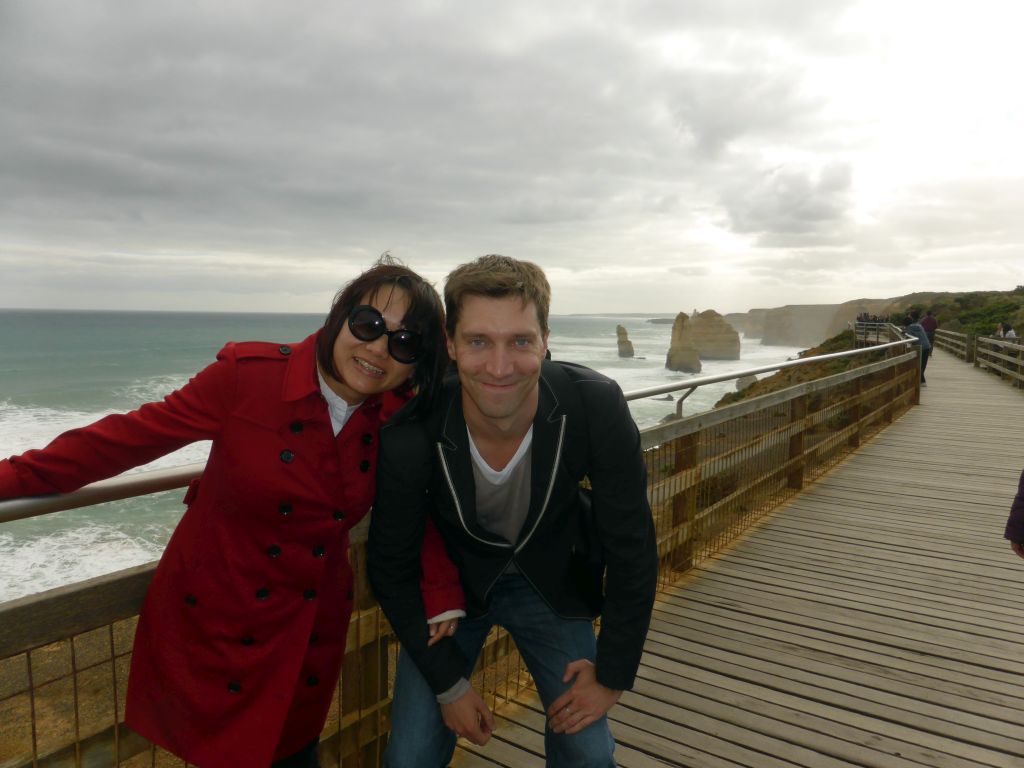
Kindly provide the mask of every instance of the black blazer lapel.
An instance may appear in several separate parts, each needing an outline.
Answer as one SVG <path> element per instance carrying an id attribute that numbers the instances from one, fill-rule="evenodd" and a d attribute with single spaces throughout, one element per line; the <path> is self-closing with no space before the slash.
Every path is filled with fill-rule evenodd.
<path id="1" fill-rule="evenodd" d="M 471 536 L 486 543 L 509 546 L 505 540 L 483 529 L 478 523 L 475 502 L 475 482 L 470 455 L 468 434 L 463 411 L 460 387 L 455 386 L 448 401 L 436 446 L 441 469 L 460 526 Z"/>
<path id="2" fill-rule="evenodd" d="M 531 490 L 530 507 L 517 543 L 517 550 L 528 542 L 545 513 L 557 478 L 564 442 L 566 419 L 556 395 L 542 376 L 539 386 L 538 408 L 533 425 L 533 433 L 531 467 Z"/>

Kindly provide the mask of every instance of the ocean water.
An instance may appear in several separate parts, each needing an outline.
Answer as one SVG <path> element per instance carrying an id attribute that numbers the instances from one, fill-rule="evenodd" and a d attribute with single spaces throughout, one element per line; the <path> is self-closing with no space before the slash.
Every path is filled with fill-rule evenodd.
<path id="1" fill-rule="evenodd" d="M 323 315 L 277 314 L 42 311 L 0 309 L 0 458 L 43 446 L 63 431 L 88 424 L 107 414 L 130 410 L 175 390 L 210 362 L 226 341 L 259 340 L 290 342 L 302 339 L 322 324 Z M 182 490 L 0 524 L 0 602 L 157 559 L 182 513 Z M 648 317 L 590 316 L 552 316 L 549 346 L 554 358 L 585 364 L 617 380 L 626 392 L 692 378 L 663 368 L 672 326 L 647 322 Z M 799 348 L 761 346 L 758 340 L 742 340 L 740 361 L 706 361 L 701 376 L 725 373 L 783 361 L 799 353 Z M 675 403 L 642 399 L 629 406 L 639 426 L 650 426 L 675 409 Z M 210 444 L 196 443 L 134 471 L 204 461 Z M 701 388 L 686 401 L 685 414 L 709 409 L 733 384 L 728 382 Z M 637 357 L 621 360 L 617 355 L 615 328 L 619 323 L 627 329 Z"/>

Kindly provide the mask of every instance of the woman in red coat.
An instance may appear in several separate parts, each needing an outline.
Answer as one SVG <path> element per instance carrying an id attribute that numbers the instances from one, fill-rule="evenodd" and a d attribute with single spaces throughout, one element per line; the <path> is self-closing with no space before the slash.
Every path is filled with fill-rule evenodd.
<path id="1" fill-rule="evenodd" d="M 441 304 L 434 289 L 406 267 L 384 259 L 340 291 L 322 328 L 302 342 L 284 345 L 259 342 L 227 343 L 212 364 L 163 400 L 61 435 L 45 448 L 0 461 L 0 499 L 68 491 L 147 462 L 196 440 L 213 440 L 204 475 L 190 485 L 185 497 L 186 511 L 163 553 L 140 613 L 127 692 L 126 723 L 143 736 L 201 768 L 259 767 L 286 760 L 288 766 L 317 766 L 316 745 L 340 671 L 353 599 L 353 574 L 347 558 L 348 531 L 368 513 L 374 494 L 378 431 L 418 387 L 419 395 L 400 416 L 415 419 L 429 404 L 447 362 Z M 425 595 L 429 616 L 462 607 L 457 575 L 435 533 L 423 549 Z"/>

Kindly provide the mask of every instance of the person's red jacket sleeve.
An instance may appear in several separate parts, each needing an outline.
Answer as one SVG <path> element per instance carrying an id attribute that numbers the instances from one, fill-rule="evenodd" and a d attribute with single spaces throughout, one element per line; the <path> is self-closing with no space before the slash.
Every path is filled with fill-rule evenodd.
<path id="1" fill-rule="evenodd" d="M 443 541 L 432 521 L 427 517 L 421 554 L 421 570 L 420 585 L 426 617 L 430 619 L 455 612 L 465 615 L 465 598 L 459 579 L 458 570 L 449 557 Z"/>
<path id="2" fill-rule="evenodd" d="M 92 482 L 117 475 L 130 468 L 144 464 L 193 442 L 213 438 L 220 430 L 234 390 L 235 356 L 229 344 L 218 356 L 218 360 L 199 373 L 180 389 L 168 395 L 163 401 L 148 403 L 132 412 L 107 416 L 90 425 L 62 433 L 43 449 L 34 450 L 0 461 L 0 499 L 56 493 L 67 493 Z"/>

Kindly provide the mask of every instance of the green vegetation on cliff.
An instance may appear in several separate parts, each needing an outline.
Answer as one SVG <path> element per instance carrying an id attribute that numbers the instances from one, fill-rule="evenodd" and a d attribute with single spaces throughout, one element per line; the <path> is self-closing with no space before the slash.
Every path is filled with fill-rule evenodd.
<path id="1" fill-rule="evenodd" d="M 939 322 L 939 327 L 945 330 L 973 335 L 992 335 L 998 323 L 1009 322 L 1015 329 L 1024 325 L 1024 284 L 1011 291 L 982 291 L 959 293 L 912 294 L 893 301 L 891 312 L 894 321 L 898 321 L 910 311 L 919 311 L 923 317 L 926 310 L 931 310 Z"/>
<path id="2" fill-rule="evenodd" d="M 756 382 L 742 391 L 727 393 L 715 404 L 715 408 L 773 392 L 805 382 L 819 379 L 855 368 L 884 358 L 885 352 L 880 352 L 822 361 L 782 370 Z M 855 338 L 852 330 L 847 330 L 827 340 L 816 347 L 804 351 L 799 354 L 800 359 L 851 350 L 855 348 Z"/>

